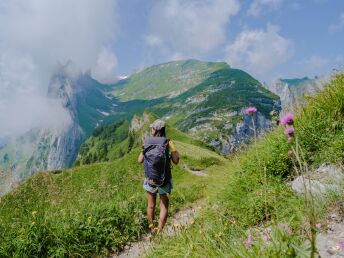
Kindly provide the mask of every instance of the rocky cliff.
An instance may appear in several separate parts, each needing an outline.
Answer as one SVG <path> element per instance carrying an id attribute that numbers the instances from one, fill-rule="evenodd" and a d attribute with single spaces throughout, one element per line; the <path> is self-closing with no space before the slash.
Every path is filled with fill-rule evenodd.
<path id="1" fill-rule="evenodd" d="M 293 107 L 297 105 L 303 104 L 305 96 L 310 96 L 320 91 L 323 87 L 324 82 L 328 80 L 329 78 L 325 76 L 320 77 L 310 78 L 306 77 L 302 78 L 286 79 L 279 79 L 272 83 L 268 85 L 268 84 L 265 85 L 267 89 L 268 89 L 279 96 L 281 100 L 283 110 L 288 111 L 292 111 Z"/>

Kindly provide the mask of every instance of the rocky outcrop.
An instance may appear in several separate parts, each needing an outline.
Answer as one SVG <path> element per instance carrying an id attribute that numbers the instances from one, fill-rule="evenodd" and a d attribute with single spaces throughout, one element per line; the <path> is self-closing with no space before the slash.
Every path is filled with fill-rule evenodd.
<path id="1" fill-rule="evenodd" d="M 252 116 L 246 115 L 248 114 L 243 114 L 243 120 L 234 126 L 233 133 L 228 140 L 227 144 L 224 144 L 221 151 L 227 153 L 233 152 L 236 148 L 248 142 L 250 138 L 254 137 L 255 131 L 258 137 L 262 133 L 268 131 L 271 127 L 272 123 L 270 119 L 268 119 L 263 115 L 258 112 Z"/>
<path id="2" fill-rule="evenodd" d="M 49 151 L 47 162 L 47 170 L 67 167 L 71 166 L 77 155 L 81 143 L 83 139 L 83 132 L 80 126 L 77 113 L 77 95 L 80 90 L 78 87 L 79 85 L 72 82 L 64 70 L 52 77 L 48 93 L 48 97 L 60 99 L 63 105 L 69 112 L 71 119 L 71 123 L 63 130 L 50 132 L 50 146 L 48 147 Z"/>
<path id="3" fill-rule="evenodd" d="M 279 79 L 268 85 L 266 83 L 265 87 L 271 91 L 279 96 L 281 100 L 283 111 L 292 111 L 292 108 L 296 105 L 303 104 L 305 96 L 311 96 L 315 94 L 323 88 L 323 84 L 329 79 L 324 76 L 322 77 L 316 77 L 312 79 L 307 77 L 301 78 L 302 79 L 297 78 L 293 79 Z"/>
<path id="4" fill-rule="evenodd" d="M 2 174 L 6 174 L 6 180 L 0 180 L 0 186 L 1 192 L 4 193 L 8 191 L 16 184 L 39 171 L 51 170 L 69 167 L 73 164 L 84 136 L 83 130 L 80 128 L 77 112 L 77 95 L 79 91 L 79 86 L 71 79 L 66 70 L 69 67 L 62 67 L 52 78 L 48 90 L 48 97 L 56 101 L 59 101 L 63 107 L 67 110 L 70 117 L 69 122 L 63 124 L 58 128 L 36 128 L 32 129 L 23 135 L 14 139 L 8 139 L 4 149 L 5 154 L 12 157 L 7 163 L 3 162 L 2 166 L 7 167 Z"/>
<path id="5" fill-rule="evenodd" d="M 328 194 L 335 193 L 340 193 L 344 187 L 344 174 L 342 168 L 334 165 L 324 164 L 312 173 L 305 175 L 301 175 L 297 177 L 293 180 L 291 184 L 292 188 L 296 193 L 301 194 L 306 194 L 310 193 L 314 196 L 318 198 L 326 198 Z"/>

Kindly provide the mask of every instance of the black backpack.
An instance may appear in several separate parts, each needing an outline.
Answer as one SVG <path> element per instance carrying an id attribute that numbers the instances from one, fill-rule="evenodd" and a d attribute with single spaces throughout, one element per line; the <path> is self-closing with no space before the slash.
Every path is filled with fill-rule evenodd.
<path id="1" fill-rule="evenodd" d="M 169 149 L 169 140 L 164 137 L 150 137 L 145 140 L 144 145 L 143 153 L 144 157 L 144 164 L 145 176 L 147 181 L 149 185 L 156 187 L 165 185 L 168 181 L 171 174 L 170 160 Z"/>

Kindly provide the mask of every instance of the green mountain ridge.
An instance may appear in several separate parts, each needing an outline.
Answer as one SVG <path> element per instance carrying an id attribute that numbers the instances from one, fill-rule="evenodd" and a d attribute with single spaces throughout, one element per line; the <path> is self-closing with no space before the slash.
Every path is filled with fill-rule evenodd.
<path id="1" fill-rule="evenodd" d="M 235 148 L 246 142 L 254 133 L 247 125 L 243 112 L 244 108 L 251 105 L 258 106 L 260 113 L 255 121 L 259 131 L 267 131 L 270 126 L 270 112 L 274 110 L 279 112 L 280 108 L 279 97 L 265 89 L 259 82 L 243 71 L 231 68 L 225 63 L 213 63 L 194 60 L 172 62 L 155 66 L 145 69 L 114 85 L 112 93 L 118 99 L 131 95 L 134 91 L 142 95 L 132 95 L 141 99 L 134 100 L 132 96 L 128 102 L 118 102 L 118 111 L 124 115 L 117 115 L 112 121 L 128 118 L 128 115 L 140 113 L 144 110 L 152 112 L 168 120 L 170 124 L 200 140 L 212 145 L 224 152 L 230 152 Z M 155 89 L 160 86 L 166 96 L 161 97 L 161 92 Z M 194 74 L 202 75 L 194 80 Z M 177 89 L 179 95 L 175 96 L 175 89 Z M 179 83 L 182 77 L 184 84 Z M 141 87 L 139 92 L 136 88 Z"/>

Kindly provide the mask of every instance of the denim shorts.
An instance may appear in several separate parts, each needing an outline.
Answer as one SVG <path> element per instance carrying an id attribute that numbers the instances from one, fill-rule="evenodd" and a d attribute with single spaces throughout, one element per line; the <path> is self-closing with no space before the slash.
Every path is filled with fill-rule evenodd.
<path id="1" fill-rule="evenodd" d="M 172 189 L 173 189 L 173 183 L 171 178 L 170 180 L 166 185 L 158 187 L 154 187 L 149 185 L 146 181 L 146 178 L 144 181 L 143 188 L 150 193 L 155 194 L 159 193 L 159 195 L 170 194 Z"/>

